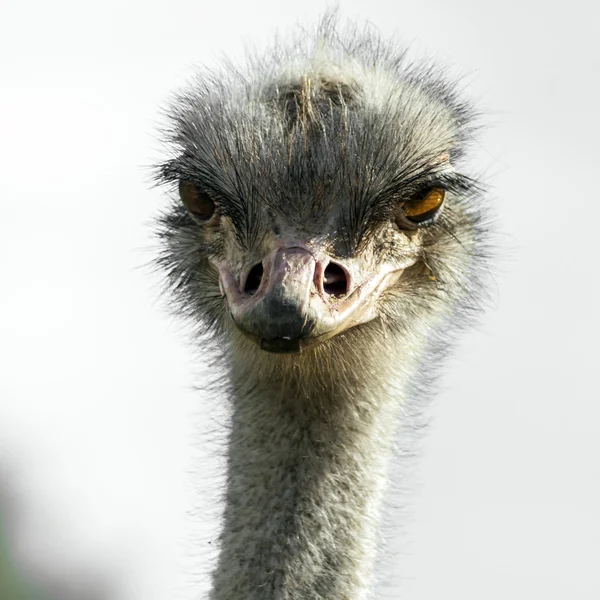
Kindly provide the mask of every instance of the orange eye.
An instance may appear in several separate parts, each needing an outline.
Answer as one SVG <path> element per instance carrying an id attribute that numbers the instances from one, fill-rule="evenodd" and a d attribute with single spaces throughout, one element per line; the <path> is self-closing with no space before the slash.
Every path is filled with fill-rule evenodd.
<path id="1" fill-rule="evenodd" d="M 193 183 L 188 181 L 180 180 L 179 185 L 179 192 L 181 200 L 192 215 L 202 222 L 206 222 L 210 220 L 214 214 L 216 209 L 215 203 L 208 194 L 199 190 L 197 186 Z"/>
<path id="2" fill-rule="evenodd" d="M 436 187 L 429 190 L 427 194 L 419 200 L 408 203 L 402 207 L 401 214 L 397 221 L 399 226 L 408 224 L 414 226 L 419 226 L 428 224 L 435 216 L 443 204 L 445 196 L 445 188 Z"/>

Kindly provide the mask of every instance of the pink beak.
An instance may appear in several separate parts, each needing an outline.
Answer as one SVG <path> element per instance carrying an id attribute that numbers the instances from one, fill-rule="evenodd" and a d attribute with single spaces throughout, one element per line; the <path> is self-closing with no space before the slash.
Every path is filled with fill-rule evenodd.
<path id="1" fill-rule="evenodd" d="M 332 337 L 351 327 L 376 318 L 375 302 L 384 288 L 400 276 L 402 270 L 383 269 L 369 276 L 359 285 L 354 286 L 348 269 L 339 262 L 319 260 L 307 249 L 294 246 L 276 250 L 263 259 L 260 283 L 255 291 L 247 291 L 241 288 L 227 267 L 221 264 L 219 268 L 222 286 L 226 296 L 230 315 L 242 332 L 258 343 L 263 350 L 273 352 L 294 353 Z"/>

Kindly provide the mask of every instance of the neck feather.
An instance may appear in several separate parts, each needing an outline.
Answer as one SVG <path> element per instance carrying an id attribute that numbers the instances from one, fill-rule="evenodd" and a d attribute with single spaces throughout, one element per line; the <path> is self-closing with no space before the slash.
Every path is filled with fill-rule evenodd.
<path id="1" fill-rule="evenodd" d="M 301 372 L 289 357 L 271 359 L 273 363 L 280 361 L 280 368 L 261 366 L 239 356 L 230 362 L 233 410 L 229 447 L 226 504 L 220 554 L 213 580 L 212 600 L 358 600 L 367 597 L 375 556 L 380 502 L 385 486 L 387 465 L 401 391 L 392 392 L 389 383 L 381 383 L 382 377 L 373 377 L 386 366 L 367 359 L 360 367 L 335 374 L 314 363 L 311 384 L 293 373 Z M 315 385 L 315 372 L 322 375 L 321 385 Z"/>

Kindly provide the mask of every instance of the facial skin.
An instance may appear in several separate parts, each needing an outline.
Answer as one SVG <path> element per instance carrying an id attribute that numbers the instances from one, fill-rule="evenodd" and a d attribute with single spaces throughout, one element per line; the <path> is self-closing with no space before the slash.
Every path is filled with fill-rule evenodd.
<path id="1" fill-rule="evenodd" d="M 236 240 L 236 233 L 230 220 L 219 211 L 219 203 L 212 195 L 190 181 L 179 180 L 179 196 L 197 225 L 197 235 L 204 238 L 206 244 L 228 250 L 220 255 L 208 256 L 208 263 L 218 274 L 220 291 L 230 317 L 243 334 L 258 344 L 262 350 L 280 353 L 296 353 L 327 340 L 350 328 L 367 322 L 377 317 L 377 304 L 383 292 L 397 283 L 406 268 L 413 266 L 419 258 L 422 238 L 417 229 L 432 224 L 441 212 L 446 192 L 445 188 L 432 186 L 408 203 L 399 203 L 387 221 L 380 222 L 368 241 L 352 253 L 340 252 L 339 231 L 342 226 L 340 215 L 351 208 L 341 203 L 327 207 L 326 218 L 314 219 L 310 212 L 291 226 L 285 214 L 277 213 L 267 205 L 257 206 L 262 227 L 260 241 L 250 249 L 244 249 Z M 441 163 L 447 173 L 449 165 Z"/>

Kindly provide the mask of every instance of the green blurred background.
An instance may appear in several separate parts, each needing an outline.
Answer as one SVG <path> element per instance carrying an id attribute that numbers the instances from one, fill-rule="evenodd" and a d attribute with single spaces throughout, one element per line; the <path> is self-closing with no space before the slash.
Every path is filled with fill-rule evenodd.
<path id="1" fill-rule="evenodd" d="M 15 562 L 8 546 L 8 542 L 4 523 L 0 517 L 0 600 L 51 600 L 51 597 L 42 591 L 26 574 Z"/>

